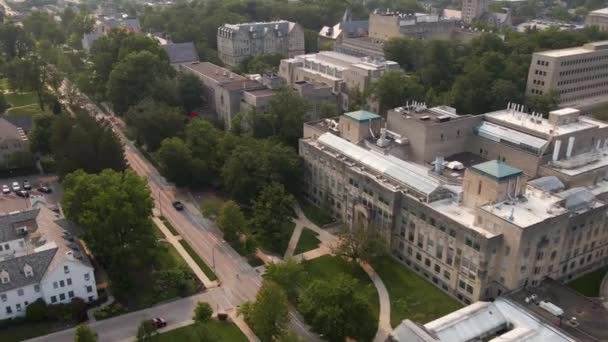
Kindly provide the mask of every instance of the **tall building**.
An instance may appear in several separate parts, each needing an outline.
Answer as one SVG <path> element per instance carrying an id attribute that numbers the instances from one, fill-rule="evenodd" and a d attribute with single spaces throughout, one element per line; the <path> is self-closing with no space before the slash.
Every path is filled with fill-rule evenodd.
<path id="1" fill-rule="evenodd" d="M 608 103 L 608 41 L 600 41 L 586 44 L 579 47 L 539 52 L 533 54 L 528 76 L 526 92 L 527 95 L 539 95 L 548 94 L 551 90 L 556 91 L 559 98 L 560 107 L 572 107 L 580 109 L 590 109 Z"/>
<path id="2" fill-rule="evenodd" d="M 24 316 L 28 305 L 40 299 L 50 305 L 70 302 L 76 297 L 88 302 L 95 301 L 98 297 L 93 267 L 78 240 L 70 231 L 70 226 L 66 220 L 57 218 L 56 214 L 44 205 L 38 203 L 32 208 L 0 215 L 0 320 L 9 319 Z"/>
<path id="3" fill-rule="evenodd" d="M 608 31 L 608 7 L 604 8 L 589 12 L 586 18 L 585 22 L 585 26 L 594 26 L 598 27 L 602 31 Z"/>
<path id="4" fill-rule="evenodd" d="M 478 116 L 460 116 L 448 107 L 426 108 L 425 104 L 415 103 L 389 112 L 387 121 L 373 113 L 363 111 L 348 113 L 338 118 L 307 123 L 298 149 L 306 167 L 304 193 L 309 201 L 326 209 L 349 227 L 361 226 L 376 230 L 387 242 L 394 257 L 447 293 L 465 303 L 492 298 L 523 286 L 535 286 L 546 276 L 565 281 L 608 264 L 608 228 L 606 224 L 606 196 L 608 192 L 608 124 L 582 116 L 578 110 L 568 109 L 551 112 L 548 119 L 523 112 L 522 106 L 510 105 L 507 109 Z"/>
<path id="5" fill-rule="evenodd" d="M 369 37 L 377 42 L 383 42 L 392 38 L 403 37 L 407 37 L 423 39 L 449 39 L 459 27 L 460 20 L 451 18 L 447 18 L 436 15 L 421 13 L 408 14 L 389 11 L 384 12 L 377 10 L 369 15 Z"/>
<path id="6" fill-rule="evenodd" d="M 489 2 L 486 0 L 462 0 L 462 19 L 464 23 L 469 24 L 473 23 L 476 20 L 481 18 L 484 14 L 488 12 L 489 8 Z"/>
<path id="7" fill-rule="evenodd" d="M 334 94 L 338 95 L 341 108 L 345 110 L 349 108 L 350 97 L 355 90 L 362 94 L 368 89 L 371 84 L 385 73 L 391 71 L 401 71 L 397 63 L 390 61 L 356 57 L 332 51 L 323 51 L 318 53 L 297 56 L 293 58 L 282 60 L 279 69 L 279 75 L 291 85 L 300 81 L 323 83 L 331 87 Z"/>
<path id="8" fill-rule="evenodd" d="M 305 53 L 304 32 L 302 28 L 299 24 L 282 20 L 279 21 L 235 24 L 225 24 L 218 28 L 217 35 L 218 57 L 226 64 L 230 66 L 237 66 L 247 57 L 265 54 L 281 54 L 287 57 L 291 57 Z"/>

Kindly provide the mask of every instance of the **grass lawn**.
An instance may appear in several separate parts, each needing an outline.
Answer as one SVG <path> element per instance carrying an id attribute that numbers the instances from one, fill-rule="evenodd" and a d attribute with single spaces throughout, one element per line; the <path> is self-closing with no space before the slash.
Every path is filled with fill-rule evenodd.
<path id="1" fill-rule="evenodd" d="M 215 219 L 219 214 L 224 203 L 227 199 L 218 194 L 214 193 L 205 193 L 202 200 L 200 205 L 202 214 L 206 217 L 211 219 Z"/>
<path id="2" fill-rule="evenodd" d="M 5 329 L 0 329 L 0 341 L 5 342 L 16 342 L 48 334 L 54 331 L 57 327 L 55 322 L 51 322 L 45 321 L 46 322 L 32 323 L 18 323 Z"/>
<path id="3" fill-rule="evenodd" d="M 351 266 L 338 257 L 326 255 L 303 263 L 307 279 L 311 280 L 320 279 L 329 280 L 335 278 L 344 273 L 353 277 L 360 281 L 360 292 L 364 294 L 370 306 L 372 316 L 376 318 L 375 325 L 377 327 L 379 312 L 379 301 L 377 292 L 371 280 L 362 268 L 358 266 L 353 270 Z"/>
<path id="4" fill-rule="evenodd" d="M 14 108 L 12 108 L 7 111 L 7 115 L 31 115 L 31 116 L 43 113 L 51 113 L 47 107 L 43 112 L 39 107 L 38 104 L 33 104 L 24 107 Z"/>
<path id="5" fill-rule="evenodd" d="M 588 273 L 568 283 L 567 285 L 582 294 L 589 297 L 598 297 L 599 295 L 601 282 L 608 271 L 608 266 L 606 266 L 597 270 L 593 272 Z"/>
<path id="6" fill-rule="evenodd" d="M 307 202 L 303 202 L 301 205 L 301 208 L 307 218 L 318 226 L 320 227 L 334 222 L 334 220 L 328 212 L 321 208 Z"/>
<path id="7" fill-rule="evenodd" d="M 174 236 L 178 236 L 179 234 L 177 231 L 167 219 L 163 216 L 160 217 L 161 220 L 168 229 Z"/>
<path id="8" fill-rule="evenodd" d="M 310 229 L 304 228 L 301 235 L 293 255 L 296 255 L 318 248 L 320 241 L 317 237 L 317 234 Z"/>
<path id="9" fill-rule="evenodd" d="M 212 281 L 217 279 L 217 277 L 213 271 L 192 248 L 186 241 L 182 239 L 182 240 L 179 241 L 180 243 L 184 248 L 209 279 Z"/>
<path id="10" fill-rule="evenodd" d="M 5 94 L 4 95 L 8 103 L 10 103 L 12 107 L 19 107 L 34 104 L 38 107 L 38 101 L 36 93 L 19 93 L 13 92 Z M 40 110 L 39 106 L 37 110 Z"/>
<path id="11" fill-rule="evenodd" d="M 383 281 L 388 290 L 391 302 L 391 324 L 394 328 L 404 319 L 409 319 L 423 324 L 461 308 L 462 305 L 413 272 L 407 269 L 397 261 L 388 256 L 378 258 L 372 262 L 372 265 Z"/>
<path id="12" fill-rule="evenodd" d="M 260 241 L 260 246 L 262 249 L 271 253 L 282 257 L 286 251 L 289 244 L 289 241 L 292 235 L 295 228 L 295 222 L 292 221 L 285 224 L 283 228 L 282 235 L 280 239 L 278 237 L 272 241 Z"/>
<path id="13" fill-rule="evenodd" d="M 238 342 L 242 341 L 245 342 L 248 340 L 245 336 L 234 323 L 228 322 L 221 322 L 216 320 L 212 320 L 204 325 L 205 329 L 209 330 L 213 336 L 217 338 L 217 341 Z M 160 342 L 173 342 L 177 341 L 182 342 L 192 342 L 199 341 L 195 328 L 195 325 L 191 325 L 173 330 L 159 335 L 157 341 Z"/>

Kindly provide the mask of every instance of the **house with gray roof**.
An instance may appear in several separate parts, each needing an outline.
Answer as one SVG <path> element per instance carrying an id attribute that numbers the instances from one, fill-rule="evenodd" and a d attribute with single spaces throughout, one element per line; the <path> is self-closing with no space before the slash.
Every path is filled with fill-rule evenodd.
<path id="1" fill-rule="evenodd" d="M 71 226 L 65 219 L 57 217 L 56 213 L 46 207 L 44 203 L 34 202 L 33 207 L 25 210 L 0 214 L 0 320 L 9 319 L 24 316 L 28 305 L 40 299 L 44 300 L 49 305 L 69 302 L 76 298 L 80 298 L 86 302 L 92 302 L 98 298 L 94 273 L 94 269 L 87 256 L 84 248 L 71 230 Z"/>
<path id="2" fill-rule="evenodd" d="M 199 57 L 195 46 L 193 42 L 185 42 L 183 43 L 169 43 L 160 46 L 166 51 L 171 65 L 175 65 L 185 63 L 199 62 Z"/>
<path id="3" fill-rule="evenodd" d="M 19 167 L 24 165 L 16 165 L 17 157 L 19 154 L 24 156 L 30 152 L 30 144 L 26 133 L 23 128 L 17 126 L 3 118 L 0 118 L 0 168 L 6 169 Z"/>

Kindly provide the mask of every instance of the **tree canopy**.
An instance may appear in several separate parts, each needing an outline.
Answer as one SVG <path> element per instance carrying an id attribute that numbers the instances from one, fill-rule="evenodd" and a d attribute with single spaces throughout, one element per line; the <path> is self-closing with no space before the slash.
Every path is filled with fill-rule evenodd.
<path id="1" fill-rule="evenodd" d="M 289 320 L 288 303 L 286 295 L 282 288 L 272 281 L 265 280 L 257 294 L 255 302 L 242 305 L 239 312 L 243 315 L 245 320 L 260 339 L 263 342 L 268 342 L 273 341 L 284 333 Z"/>

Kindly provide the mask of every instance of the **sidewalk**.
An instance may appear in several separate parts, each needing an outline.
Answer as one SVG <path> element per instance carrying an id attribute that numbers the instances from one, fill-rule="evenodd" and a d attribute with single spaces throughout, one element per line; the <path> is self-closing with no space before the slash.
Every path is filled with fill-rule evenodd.
<path id="1" fill-rule="evenodd" d="M 178 252 L 181 256 L 186 262 L 195 274 L 201 281 L 207 289 L 219 286 L 217 281 L 211 281 L 200 268 L 188 253 L 179 242 L 178 238 L 172 234 L 162 221 L 158 217 L 154 216 L 153 219 L 154 222 L 159 228 L 165 236 L 166 241 L 170 243 Z"/>
<path id="2" fill-rule="evenodd" d="M 371 279 L 378 293 L 380 308 L 378 328 L 374 341 L 377 342 L 383 342 L 387 340 L 392 329 L 391 324 L 391 307 L 389 294 L 381 278 L 377 274 L 371 265 L 362 261 L 361 266 Z"/>

